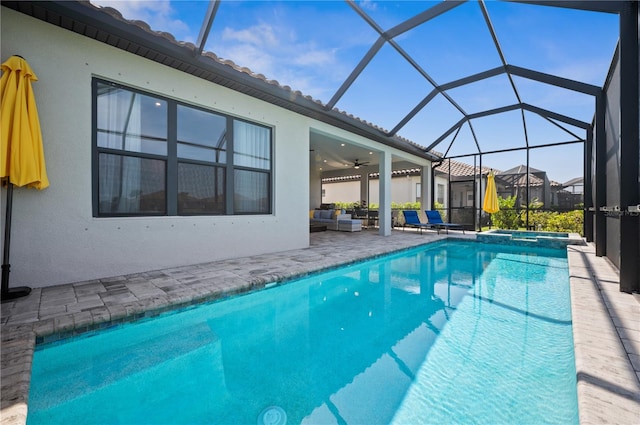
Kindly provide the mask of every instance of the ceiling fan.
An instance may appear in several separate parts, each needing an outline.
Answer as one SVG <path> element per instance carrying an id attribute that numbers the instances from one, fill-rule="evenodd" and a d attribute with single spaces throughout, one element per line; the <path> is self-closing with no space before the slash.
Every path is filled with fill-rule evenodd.
<path id="1" fill-rule="evenodd" d="M 370 163 L 368 162 L 370 161 L 361 162 L 360 163 L 358 159 L 355 159 L 353 166 L 355 169 L 359 169 L 361 167 L 359 166 L 364 166 Z"/>

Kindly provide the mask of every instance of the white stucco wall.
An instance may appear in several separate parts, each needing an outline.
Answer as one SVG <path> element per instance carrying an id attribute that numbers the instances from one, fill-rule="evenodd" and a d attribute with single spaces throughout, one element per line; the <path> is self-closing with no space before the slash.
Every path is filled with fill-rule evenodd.
<path id="1" fill-rule="evenodd" d="M 29 17 L 3 7 L 1 11 L 1 62 L 17 53 L 27 60 L 39 78 L 34 87 L 43 135 L 50 187 L 41 192 L 31 189 L 18 188 L 14 192 L 11 244 L 11 286 L 25 285 L 39 287 L 255 254 L 308 247 L 309 170 L 305 167 L 290 167 L 308 156 L 310 119 L 213 84 Z M 91 155 L 91 78 L 99 77 L 270 126 L 274 128 L 274 211 L 272 215 L 244 216 L 122 218 L 92 218 Z M 2 190 L 2 217 L 4 229 L 4 201 L 6 192 Z"/>
<path id="2" fill-rule="evenodd" d="M 349 202 L 360 202 L 362 198 L 360 194 L 360 180 L 355 180 L 353 181 L 322 183 L 322 189 L 324 192 L 322 199 L 322 203 Z"/>
<path id="3" fill-rule="evenodd" d="M 326 203 L 341 202 L 357 202 L 361 199 L 360 192 L 360 180 L 353 181 L 324 183 L 321 188 L 326 192 L 322 202 Z M 391 198 L 392 202 L 399 203 L 416 202 L 416 184 L 420 182 L 420 176 L 404 176 L 391 178 Z M 373 179 L 369 181 L 369 204 L 379 204 L 379 179 Z"/>

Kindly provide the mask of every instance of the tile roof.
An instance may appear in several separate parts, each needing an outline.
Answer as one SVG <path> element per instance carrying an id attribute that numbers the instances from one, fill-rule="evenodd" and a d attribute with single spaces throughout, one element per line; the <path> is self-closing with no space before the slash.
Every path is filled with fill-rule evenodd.
<path id="1" fill-rule="evenodd" d="M 421 175 L 421 168 L 409 168 L 407 169 L 396 170 L 392 171 L 392 177 L 409 176 L 417 176 Z M 321 179 L 323 183 L 337 182 L 352 181 L 361 179 L 361 175 L 347 175 L 349 176 L 326 177 Z M 368 173 L 369 179 L 379 179 L 380 176 L 378 172 Z"/>
<path id="2" fill-rule="evenodd" d="M 471 176 L 479 174 L 480 167 L 475 167 L 471 165 L 450 159 L 444 161 L 434 169 L 439 173 L 449 174 L 449 161 L 451 165 L 450 170 L 452 176 Z M 482 166 L 482 174 L 488 174 L 492 169 L 495 175 L 502 173 L 499 170 L 488 167 Z"/>

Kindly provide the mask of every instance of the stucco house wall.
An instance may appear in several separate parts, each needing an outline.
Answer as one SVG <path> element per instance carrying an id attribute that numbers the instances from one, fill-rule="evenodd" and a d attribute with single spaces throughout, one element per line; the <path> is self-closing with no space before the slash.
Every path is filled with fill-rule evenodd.
<path id="1" fill-rule="evenodd" d="M 17 188 L 14 193 L 11 245 L 11 286 L 26 285 L 38 287 L 254 254 L 305 247 L 309 244 L 307 211 L 309 192 L 308 168 L 286 166 L 308 156 L 309 119 L 197 78 L 42 22 L 2 7 L 2 61 L 15 54 L 24 56 L 40 80 L 33 84 L 41 123 L 50 187 L 40 192 L 31 189 Z M 273 214 L 248 216 L 181 216 L 118 218 L 94 218 L 92 214 L 92 146 L 91 81 L 94 76 L 273 127 L 274 136 L 273 177 Z"/>
<path id="2" fill-rule="evenodd" d="M 325 183 L 322 185 L 323 193 L 322 203 L 348 202 L 360 202 L 360 180 L 352 180 L 354 181 L 335 182 Z M 399 203 L 416 202 L 420 197 L 420 193 L 417 192 L 417 186 L 421 181 L 420 176 L 402 176 L 391 178 L 391 192 L 392 202 Z M 379 204 L 379 179 L 371 179 L 369 182 L 369 204 Z"/>
<path id="3" fill-rule="evenodd" d="M 355 180 L 353 181 L 335 182 L 322 184 L 322 203 L 348 202 L 361 202 L 360 189 L 360 180 Z M 393 196 L 393 188 L 392 191 L 392 200 Z"/>

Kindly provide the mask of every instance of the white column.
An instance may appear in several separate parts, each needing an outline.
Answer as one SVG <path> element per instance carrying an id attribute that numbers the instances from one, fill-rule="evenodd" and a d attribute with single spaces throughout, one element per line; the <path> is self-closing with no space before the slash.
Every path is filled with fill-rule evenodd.
<path id="1" fill-rule="evenodd" d="M 432 199 L 433 195 L 431 185 L 431 172 L 432 168 L 430 164 L 422 167 L 421 174 L 421 209 L 422 211 L 431 209 Z"/>
<path id="2" fill-rule="evenodd" d="M 367 208 L 369 204 L 369 173 L 368 168 L 369 167 L 365 166 L 360 168 L 361 176 L 360 184 L 361 182 L 360 191 L 360 199 L 357 201 L 361 203 L 365 201 Z"/>
<path id="3" fill-rule="evenodd" d="M 382 236 L 391 236 L 391 230 L 392 219 L 391 212 L 391 189 L 392 161 L 391 154 L 383 151 L 379 155 L 380 162 L 379 169 L 379 192 L 380 196 L 379 209 L 379 234 Z"/>
<path id="4" fill-rule="evenodd" d="M 322 202 L 322 184 L 321 180 L 322 176 L 321 172 L 313 160 L 311 159 L 309 169 L 309 209 L 319 208 Z"/>

